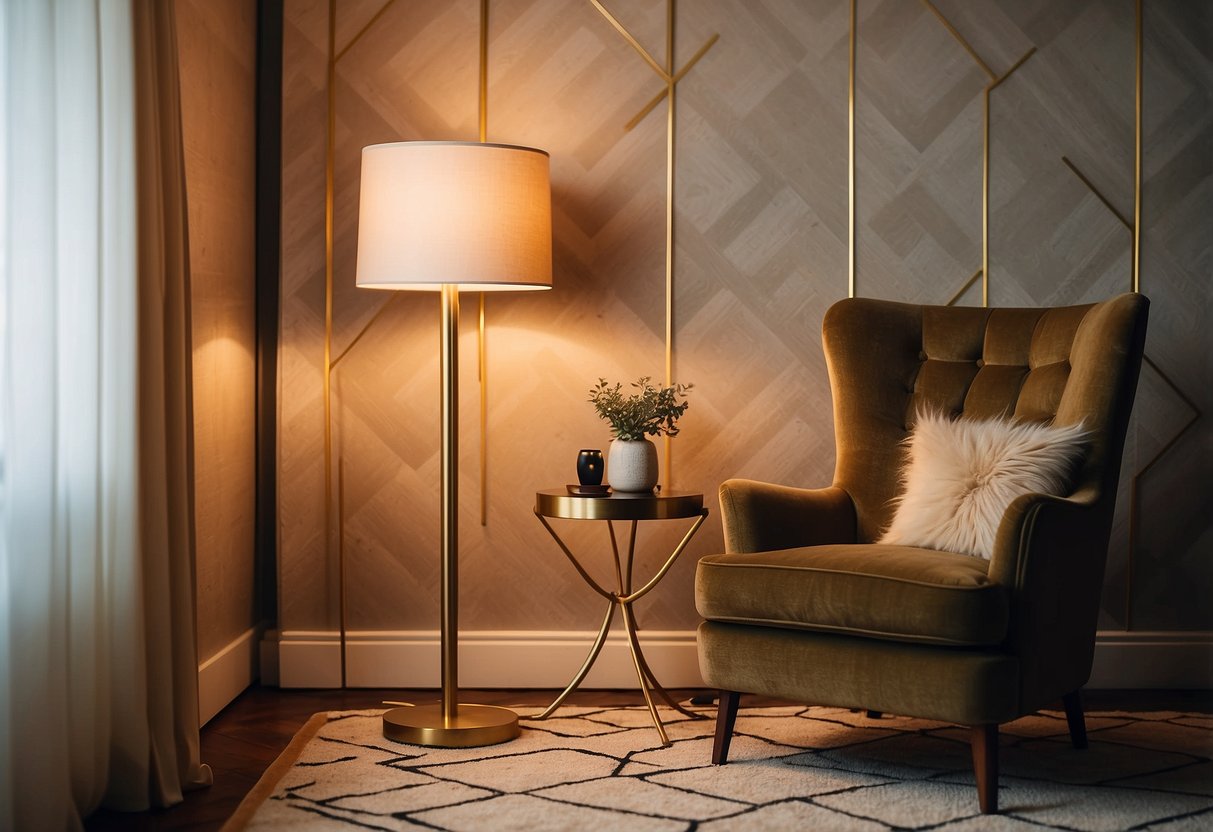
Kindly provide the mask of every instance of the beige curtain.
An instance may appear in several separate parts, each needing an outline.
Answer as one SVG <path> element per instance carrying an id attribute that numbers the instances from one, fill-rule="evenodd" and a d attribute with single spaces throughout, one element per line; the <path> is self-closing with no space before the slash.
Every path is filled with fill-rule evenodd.
<path id="1" fill-rule="evenodd" d="M 194 526 L 191 335 L 190 328 L 187 214 L 174 4 L 158 0 L 136 0 L 134 16 L 139 247 L 138 256 L 139 335 L 139 434 L 141 541 L 145 587 L 148 718 L 151 726 L 150 801 L 160 807 L 181 801 L 181 790 L 210 784 L 211 772 L 199 759 L 197 650 L 195 637 Z"/>
<path id="2" fill-rule="evenodd" d="M 79 829 L 82 817 L 100 805 L 132 811 L 179 802 L 184 789 L 209 782 L 210 771 L 199 762 L 194 604 L 185 203 L 172 4 L 151 0 L 3 0 L 0 14 L 0 829 Z"/>

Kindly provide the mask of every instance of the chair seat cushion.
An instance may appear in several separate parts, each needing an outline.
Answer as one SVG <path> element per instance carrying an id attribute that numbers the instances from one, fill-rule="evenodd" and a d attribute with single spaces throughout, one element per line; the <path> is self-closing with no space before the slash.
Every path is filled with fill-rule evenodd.
<path id="1" fill-rule="evenodd" d="M 696 572 L 696 602 L 699 613 L 707 620 L 848 634 L 910 642 L 964 646 L 990 646 L 1002 643 L 1007 633 L 1009 599 L 1005 588 L 989 581 L 988 562 L 978 557 L 898 545 L 853 544 L 818 546 L 754 553 L 714 555 L 701 558 Z"/>

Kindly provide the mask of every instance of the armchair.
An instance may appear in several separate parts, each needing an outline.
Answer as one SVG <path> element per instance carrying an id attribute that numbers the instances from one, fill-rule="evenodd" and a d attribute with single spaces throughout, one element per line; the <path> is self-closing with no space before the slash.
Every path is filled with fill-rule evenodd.
<path id="1" fill-rule="evenodd" d="M 1101 590 L 1123 446 L 1143 351 L 1149 301 L 1140 294 L 1125 294 L 1099 304 L 1049 309 L 949 308 L 850 298 L 833 305 L 823 322 L 823 341 L 832 387 L 837 458 L 833 485 L 811 491 L 744 480 L 727 480 L 719 490 L 727 553 L 704 557 L 696 569 L 696 605 L 704 620 L 698 631 L 699 662 L 705 682 L 721 691 L 712 763 L 725 764 L 741 692 L 940 720 L 968 726 L 981 812 L 997 812 L 999 726 L 1062 698 L 1075 748 L 1087 744 L 1079 691 L 1090 675 Z M 930 409 L 977 419 L 1004 417 L 1066 425 L 1081 422 L 1090 433 L 1068 497 L 1025 494 L 1012 502 L 1000 521 L 991 558 L 876 542 L 892 518 L 906 440 L 916 413 Z"/>

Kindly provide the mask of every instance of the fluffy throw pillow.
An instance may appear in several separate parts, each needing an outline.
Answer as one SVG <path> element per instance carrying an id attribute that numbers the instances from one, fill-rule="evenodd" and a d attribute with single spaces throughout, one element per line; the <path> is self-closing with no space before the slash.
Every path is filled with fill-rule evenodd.
<path id="1" fill-rule="evenodd" d="M 896 500 L 896 514 L 879 543 L 898 544 L 970 554 L 990 559 L 996 533 L 1006 509 L 1015 498 L 1026 493 L 1042 493 L 1060 496 L 1068 491 L 1068 483 L 1075 461 L 1081 456 L 1087 435 L 1081 424 L 1061 427 L 999 419 L 988 420 L 950 419 L 940 414 L 922 413 L 907 441 L 908 457 L 901 474 L 903 492 Z"/>

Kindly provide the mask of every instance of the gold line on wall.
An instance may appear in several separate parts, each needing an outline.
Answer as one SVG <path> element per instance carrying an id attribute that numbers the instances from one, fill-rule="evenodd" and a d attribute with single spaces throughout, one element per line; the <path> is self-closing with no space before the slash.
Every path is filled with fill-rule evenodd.
<path id="1" fill-rule="evenodd" d="M 672 76 L 672 83 L 676 84 L 682 79 L 719 39 L 719 34 L 713 34 L 681 69 Z M 663 89 L 658 93 L 631 119 L 625 125 L 625 131 L 632 131 L 668 94 L 668 87 Z"/>
<path id="2" fill-rule="evenodd" d="M 1005 81 L 1029 59 L 1036 51 L 1036 47 L 1033 46 L 1004 73 L 990 84 L 989 89 L 992 90 L 1000 85 Z"/>
<path id="3" fill-rule="evenodd" d="M 481 292 L 478 297 L 477 340 L 479 397 L 479 428 L 480 522 L 482 526 L 487 526 L 488 494 L 487 489 L 487 407 L 488 389 L 486 339 L 485 293 Z M 479 59 L 479 142 L 487 142 L 488 102 L 488 42 L 489 0 L 480 0 Z"/>
<path id="4" fill-rule="evenodd" d="M 989 213 L 990 127 L 990 94 L 1036 52 L 1034 45 L 1001 76 L 994 79 L 983 89 L 983 174 L 982 259 L 982 307 L 989 307 Z M 981 62 L 983 68 L 989 73 L 989 67 Z M 969 54 L 974 54 L 968 44 Z"/>
<path id="5" fill-rule="evenodd" d="M 627 30 L 602 4 L 599 0 L 589 0 L 603 16 L 646 62 L 664 80 L 669 81 L 669 74 L 639 43 Z"/>
<path id="6" fill-rule="evenodd" d="M 388 9 L 394 4 L 395 0 L 388 0 L 384 4 L 335 56 L 334 63 L 340 60 L 372 27 Z M 335 39 L 335 32 L 333 36 Z"/>
<path id="7" fill-rule="evenodd" d="M 333 525 L 332 462 L 333 453 L 331 411 L 332 407 L 331 382 L 333 369 L 331 360 L 333 336 L 334 250 L 334 198 L 336 59 L 335 33 L 336 25 L 336 0 L 328 0 L 327 101 L 325 226 L 325 319 L 323 390 L 324 425 L 325 533 L 325 553 L 332 549 Z M 338 541 L 338 563 L 339 627 L 341 678 L 341 688 L 346 687 L 345 647 L 347 630 L 344 606 L 340 601 L 344 596 L 345 573 L 342 547 Z"/>
<path id="8" fill-rule="evenodd" d="M 1138 498 L 1139 482 L 1145 475 L 1179 440 L 1204 414 L 1197 404 L 1147 355 L 1143 355 L 1143 363 L 1153 369 L 1163 381 L 1191 410 L 1193 415 L 1157 453 L 1140 469 L 1132 477 L 1130 492 L 1129 548 L 1126 576 L 1125 617 L 1125 630 L 1132 629 L 1132 601 L 1133 567 L 1140 510 Z"/>
<path id="9" fill-rule="evenodd" d="M 488 21 L 489 17 L 488 0 L 480 0 L 479 37 L 479 141 L 483 143 L 487 141 L 487 121 L 488 117 L 487 106 L 487 82 L 488 46 Z"/>
<path id="10" fill-rule="evenodd" d="M 979 272 L 982 282 L 982 306 L 986 308 L 989 304 L 989 190 L 990 168 L 990 93 L 1005 81 L 1036 52 L 1036 47 L 1032 47 L 1002 75 L 998 76 L 955 27 L 930 0 L 921 0 L 987 76 L 990 82 L 982 90 L 982 142 L 983 146 L 982 161 L 982 263 Z"/>
<path id="11" fill-rule="evenodd" d="M 1204 415 L 1199 406 L 1147 355 L 1143 355 L 1143 363 L 1153 369 L 1165 383 L 1184 403 L 1194 413 L 1190 419 L 1147 463 L 1136 475 L 1135 480 L 1145 474 L 1175 443 L 1190 427 Z"/>
<path id="12" fill-rule="evenodd" d="M 856 72 L 857 0 L 850 0 L 848 103 L 848 152 L 849 156 L 848 189 L 849 210 L 848 215 L 848 297 L 854 298 L 856 294 L 856 156 L 855 152 L 856 120 Z"/>
<path id="13" fill-rule="evenodd" d="M 978 269 L 958 291 L 947 301 L 946 306 L 953 306 L 964 294 L 983 274 L 982 270 Z"/>
<path id="14" fill-rule="evenodd" d="M 1120 213 L 1090 180 L 1077 167 L 1068 157 L 1063 156 L 1062 161 L 1074 174 L 1107 209 L 1132 233 L 1134 230 L 1134 225 Z"/>
<path id="15" fill-rule="evenodd" d="M 667 161 L 666 203 L 666 277 L 665 293 L 666 307 L 665 330 L 665 386 L 672 385 L 673 345 L 673 313 L 674 243 L 675 131 L 676 124 L 675 83 L 673 79 L 674 52 L 675 0 L 667 0 L 666 72 L 667 76 Z M 672 438 L 666 434 L 664 444 L 663 488 L 668 491 L 672 481 Z"/>
<path id="16" fill-rule="evenodd" d="M 1134 202 L 1133 249 L 1131 275 L 1131 287 L 1133 292 L 1140 292 L 1140 250 L 1142 171 L 1143 61 L 1143 0 L 1135 0 L 1135 137 L 1134 160 Z"/>
<path id="17" fill-rule="evenodd" d="M 1139 271 L 1140 251 L 1142 143 L 1142 103 L 1143 7 L 1142 0 L 1135 0 L 1134 60 L 1135 66 L 1134 80 L 1135 96 L 1134 135 L 1134 220 L 1132 226 L 1131 291 L 1140 292 Z M 1138 527 L 1138 482 L 1143 473 L 1161 456 L 1161 451 L 1143 469 L 1136 471 L 1131 481 L 1128 553 L 1126 568 L 1125 609 L 1124 613 L 1125 629 L 1131 629 L 1132 619 L 1132 593 L 1135 553 Z M 1143 353 L 1143 361 L 1149 359 Z M 1163 450 L 1169 449 L 1171 442 Z"/>
<path id="18" fill-rule="evenodd" d="M 938 19 L 946 29 L 986 74 L 992 80 L 996 77 L 995 73 L 961 34 L 930 0 L 921 0 Z"/>
<path id="19" fill-rule="evenodd" d="M 384 302 L 376 312 L 360 330 L 342 352 L 337 355 L 330 363 L 330 368 L 335 370 L 337 366 L 353 349 L 370 329 L 375 322 L 390 308 L 392 304 L 403 296 L 401 293 L 393 293 L 388 300 Z"/>
<path id="20" fill-rule="evenodd" d="M 980 273 L 981 279 L 982 307 L 988 307 L 989 297 L 989 190 L 990 168 L 990 86 L 983 88 L 982 97 L 982 236 L 981 244 L 982 248 Z"/>
<path id="21" fill-rule="evenodd" d="M 666 242 L 665 307 L 665 371 L 664 384 L 668 386 L 673 383 L 674 225 L 676 119 L 675 86 L 719 39 L 719 34 L 713 34 L 678 73 L 674 71 L 674 54 L 676 17 L 675 0 L 667 0 L 666 17 L 666 66 L 662 67 L 609 11 L 599 0 L 589 1 L 665 83 L 665 88 L 646 104 L 639 113 L 626 123 L 624 131 L 631 131 L 664 97 L 667 102 Z M 666 435 L 663 448 L 662 488 L 669 491 L 672 481 L 672 439 Z"/>
<path id="22" fill-rule="evenodd" d="M 340 629 L 340 663 L 342 687 L 346 687 L 347 671 L 346 647 L 347 637 L 347 584 L 344 579 L 345 557 L 344 537 L 345 495 L 344 460 L 340 455 L 337 461 L 337 541 L 339 568 L 341 578 L 338 583 L 338 598 Z"/>

